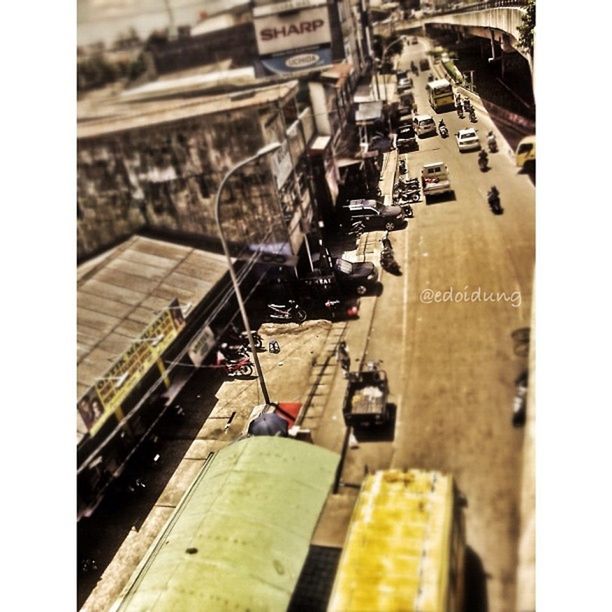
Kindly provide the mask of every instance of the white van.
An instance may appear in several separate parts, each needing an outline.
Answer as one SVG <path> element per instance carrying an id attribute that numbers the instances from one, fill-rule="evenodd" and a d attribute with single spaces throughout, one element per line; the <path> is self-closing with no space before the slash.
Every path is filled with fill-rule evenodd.
<path id="1" fill-rule="evenodd" d="M 424 196 L 446 193 L 452 193 L 452 191 L 448 169 L 445 163 L 441 162 L 436 162 L 425 164 L 422 169 L 421 176 L 422 187 Z"/>
<path id="2" fill-rule="evenodd" d="M 436 133 L 436 126 L 435 122 L 431 116 L 427 115 L 416 115 L 413 120 L 414 127 L 416 132 L 418 136 L 422 136 L 431 133 Z"/>

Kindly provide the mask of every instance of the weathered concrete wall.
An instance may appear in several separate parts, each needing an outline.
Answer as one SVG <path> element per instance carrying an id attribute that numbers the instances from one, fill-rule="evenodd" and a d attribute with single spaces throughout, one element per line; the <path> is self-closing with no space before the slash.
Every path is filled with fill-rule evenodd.
<path id="1" fill-rule="evenodd" d="M 284 138 L 282 122 L 276 112 L 269 119 L 254 108 L 232 113 L 211 115 L 81 140 L 78 144 L 78 257 L 84 257 L 130 235 L 143 227 L 183 232 L 217 238 L 214 216 L 214 196 L 224 174 L 233 164 L 254 153 L 264 142 L 264 133 Z M 262 236 L 271 228 L 277 241 L 287 240 L 287 231 L 279 217 L 275 183 L 267 160 L 261 164 L 249 166 L 229 183 L 223 195 L 223 218 L 229 240 L 243 241 Z"/>

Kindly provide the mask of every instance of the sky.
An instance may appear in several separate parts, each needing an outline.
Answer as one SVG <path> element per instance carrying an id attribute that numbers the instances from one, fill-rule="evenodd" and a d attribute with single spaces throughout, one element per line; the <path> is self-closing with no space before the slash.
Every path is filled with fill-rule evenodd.
<path id="1" fill-rule="evenodd" d="M 111 44 L 119 34 L 127 32 L 133 26 L 142 38 L 146 38 L 153 30 L 168 27 L 169 19 L 165 0 L 77 0 L 77 45 L 86 45 L 100 41 Z M 166 0 L 173 12 L 176 25 L 193 25 L 197 23 L 200 12 L 205 11 L 211 14 L 238 4 L 242 4 L 245 0 Z"/>

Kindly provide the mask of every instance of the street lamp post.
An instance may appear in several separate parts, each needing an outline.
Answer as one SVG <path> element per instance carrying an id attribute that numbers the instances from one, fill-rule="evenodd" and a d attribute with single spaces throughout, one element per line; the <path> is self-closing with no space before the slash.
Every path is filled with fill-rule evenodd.
<path id="1" fill-rule="evenodd" d="M 227 243 L 222 228 L 220 220 L 220 199 L 222 191 L 230 176 L 243 167 L 256 160 L 277 150 L 281 147 L 280 143 L 276 142 L 265 146 L 258 150 L 255 155 L 243 160 L 230 169 L 225 175 L 217 191 L 215 198 L 215 218 L 219 235 L 228 266 L 232 283 L 249 343 L 265 403 L 267 405 L 271 404 L 252 334 L 244 302 L 242 296 L 237 277 L 235 273 Z"/>

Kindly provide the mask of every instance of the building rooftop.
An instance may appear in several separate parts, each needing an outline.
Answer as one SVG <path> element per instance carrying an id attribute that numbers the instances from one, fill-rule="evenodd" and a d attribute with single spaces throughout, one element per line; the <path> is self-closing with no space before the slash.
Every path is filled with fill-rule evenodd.
<path id="1" fill-rule="evenodd" d="M 210 114 L 226 113 L 245 108 L 263 106 L 290 96 L 297 91 L 298 83 L 295 79 L 287 82 L 264 87 L 247 89 L 236 92 L 164 101 L 145 101 L 129 104 L 123 107 L 120 103 L 101 105 L 98 111 L 99 116 L 78 126 L 77 135 L 79 139 L 92 138 L 135 129 L 148 127 Z M 190 87 L 190 81 L 185 86 Z"/>
<path id="2" fill-rule="evenodd" d="M 154 544 L 150 547 L 145 563 L 136 570 L 115 610 L 286 610 L 305 560 L 316 523 L 333 481 L 339 458 L 337 454 L 309 443 L 273 436 L 247 437 L 220 450 L 199 473 L 195 482 Z"/>
<path id="3" fill-rule="evenodd" d="M 188 304 L 196 305 L 228 270 L 224 256 L 193 248 L 134 235 L 122 244 L 80 266 L 77 273 L 77 398 L 82 397 L 97 379 L 103 378 L 116 359 L 130 347 L 162 310 L 176 297 L 183 308 Z"/>

